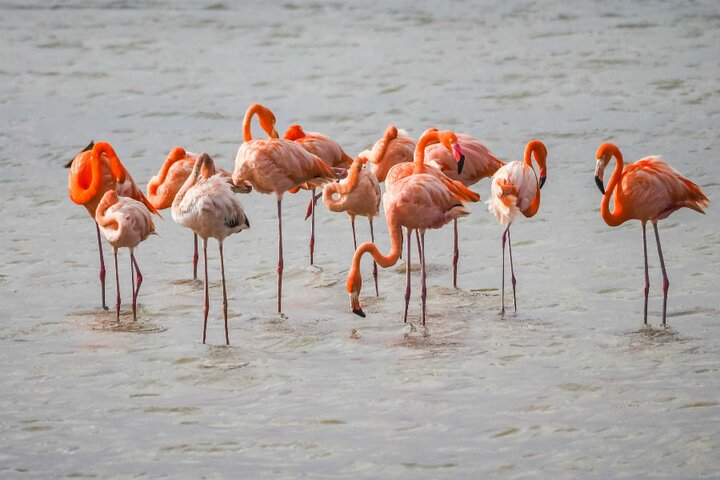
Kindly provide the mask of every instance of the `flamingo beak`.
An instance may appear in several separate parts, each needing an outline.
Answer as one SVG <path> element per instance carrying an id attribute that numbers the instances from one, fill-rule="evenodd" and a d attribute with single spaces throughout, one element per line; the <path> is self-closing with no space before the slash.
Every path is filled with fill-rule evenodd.
<path id="1" fill-rule="evenodd" d="M 94 140 L 91 140 L 89 144 L 85 147 L 69 161 L 64 165 L 64 168 L 70 168 L 73 162 L 77 156 L 78 155 L 87 151 L 91 150 L 94 146 Z"/>
<path id="2" fill-rule="evenodd" d="M 461 174 L 465 161 L 465 157 L 463 153 L 462 154 L 462 149 L 458 143 L 455 143 L 453 146 L 454 155 L 457 162 L 457 168 L 458 174 Z"/>
<path id="3" fill-rule="evenodd" d="M 365 319 L 366 315 L 362 309 L 359 301 L 358 294 L 357 292 L 352 292 L 351 294 L 350 292 L 352 314 L 353 313 Z"/>
<path id="4" fill-rule="evenodd" d="M 544 175 L 540 177 L 539 182 L 539 187 L 541 190 L 546 181 L 546 175 L 545 177 Z"/>
<path id="5" fill-rule="evenodd" d="M 595 182 L 597 186 L 603 195 L 606 193 L 604 187 L 603 182 L 597 174 L 595 177 Z"/>

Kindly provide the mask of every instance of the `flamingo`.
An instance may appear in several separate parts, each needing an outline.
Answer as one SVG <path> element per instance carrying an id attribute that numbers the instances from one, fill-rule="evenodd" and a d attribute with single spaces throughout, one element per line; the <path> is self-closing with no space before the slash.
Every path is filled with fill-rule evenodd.
<path id="1" fill-rule="evenodd" d="M 370 171 L 374 173 L 380 183 L 384 182 L 389 171 L 395 164 L 413 161 L 416 143 L 404 130 L 399 129 L 393 125 L 389 125 L 384 132 L 383 137 L 376 142 L 371 149 L 360 154 L 362 156 L 368 158 Z"/>
<path id="2" fill-rule="evenodd" d="M 445 175 L 454 180 L 459 181 L 466 186 L 471 186 L 484 178 L 491 177 L 498 169 L 504 165 L 488 148 L 475 138 L 466 134 L 457 134 L 458 142 L 462 150 L 464 158 L 461 168 L 458 168 L 458 162 L 451 153 L 441 145 L 437 144 L 426 146 L 424 162 L 441 170 Z M 457 289 L 457 274 L 459 257 L 458 234 L 458 228 L 457 221 L 454 221 L 453 283 L 453 287 Z"/>
<path id="3" fill-rule="evenodd" d="M 323 189 L 323 200 L 327 208 L 334 212 L 347 212 L 351 222 L 353 237 L 353 250 L 357 249 L 355 218 L 358 215 L 367 217 L 370 225 L 371 240 L 374 244 L 373 218 L 378 216 L 381 197 L 379 182 L 373 173 L 363 166 L 368 159 L 358 157 L 353 161 L 346 179 L 325 185 Z M 379 295 L 377 276 L 377 264 L 373 261 L 373 275 L 375 283 L 376 295 Z M 334 195 L 338 195 L 337 200 Z"/>
<path id="4" fill-rule="evenodd" d="M 243 125 L 244 143 L 239 147 L 235 161 L 235 167 L 232 177 L 233 183 L 237 184 L 243 181 L 249 182 L 258 192 L 266 194 L 274 193 L 276 197 L 278 222 L 278 232 L 277 297 L 278 313 L 282 313 L 282 280 L 283 264 L 282 241 L 282 199 L 285 192 L 301 185 L 317 187 L 334 180 L 336 176 L 332 169 L 318 157 L 310 153 L 293 141 L 279 138 L 274 126 L 276 116 L 266 107 L 257 103 L 250 106 L 245 115 Z M 271 138 L 265 139 L 252 139 L 250 121 L 257 114 L 261 126 Z"/>
<path id="5" fill-rule="evenodd" d="M 223 241 L 228 236 L 250 227 L 249 222 L 240 203 L 233 194 L 232 188 L 223 175 L 218 173 L 211 157 L 206 153 L 202 153 L 194 164 L 192 172 L 175 196 L 172 205 L 172 217 L 177 223 L 193 230 L 203 241 L 204 283 L 205 287 L 204 300 L 204 316 L 202 342 L 205 343 L 209 308 L 209 297 L 207 255 L 207 244 L 210 237 L 217 239 L 219 245 L 223 299 L 223 312 L 226 344 L 229 345 L 229 338 L 227 308 L 228 304 L 224 268 Z"/>
<path id="6" fill-rule="evenodd" d="M 310 153 L 317 156 L 332 168 L 348 169 L 353 161 L 336 142 L 324 135 L 316 132 L 305 132 L 300 125 L 291 125 L 283 136 L 284 139 L 294 141 L 300 145 Z M 310 264 L 314 265 L 315 225 L 315 204 L 320 195 L 316 196 L 316 187 L 311 188 L 312 195 L 308 208 L 310 215 L 306 215 L 306 219 L 311 215 L 311 234 L 309 246 L 310 258 Z M 290 190 L 294 194 L 299 188 Z"/>
<path id="7" fill-rule="evenodd" d="M 106 191 L 96 209 L 95 219 L 103 235 L 113 248 L 117 295 L 116 300 L 116 318 L 119 322 L 121 304 L 118 267 L 118 249 L 125 247 L 130 249 L 133 321 L 137 319 L 137 299 L 143 278 L 134 254 L 134 249 L 150 235 L 156 231 L 151 214 L 146 205 L 141 202 L 128 197 L 120 197 L 114 189 Z M 137 281 L 135 281 L 135 274 L 137 274 Z"/>
<path id="8" fill-rule="evenodd" d="M 637 219 L 642 223 L 645 283 L 644 288 L 644 324 L 648 325 L 647 316 L 649 289 L 650 287 L 647 254 L 646 224 L 649 220 L 653 226 L 663 279 L 663 298 L 662 325 L 666 328 L 667 296 L 669 284 L 658 231 L 657 222 L 666 218 L 675 211 L 685 207 L 704 214 L 703 209 L 707 207 L 709 201 L 697 185 L 666 164 L 657 156 L 649 156 L 624 166 L 622 155 L 618 147 L 610 143 L 604 143 L 598 148 L 596 159 L 595 181 L 603 196 L 601 207 L 601 217 L 611 227 L 617 226 L 629 220 Z M 613 156 L 617 161 L 606 190 L 603 184 L 604 171 Z M 614 200 L 614 210 L 610 210 L 610 200 Z"/>
<path id="9" fill-rule="evenodd" d="M 161 210 L 171 207 L 173 200 L 175 196 L 191 173 L 198 156 L 196 153 L 188 152 L 183 147 L 175 147 L 168 155 L 158 174 L 152 177 L 147 186 L 147 197 L 157 210 Z M 234 192 L 239 193 L 248 193 L 252 190 L 250 184 L 233 185 L 231 178 L 231 174 L 223 169 L 217 169 L 221 176 L 229 182 Z M 197 280 L 198 248 L 198 236 L 194 233 L 194 251 L 192 259 L 193 267 L 193 279 Z"/>
<path id="10" fill-rule="evenodd" d="M 418 244 L 421 267 L 421 317 L 424 326 L 426 318 L 426 298 L 427 294 L 424 241 L 425 230 L 429 228 L 439 228 L 458 217 L 468 215 L 469 211 L 463 206 L 461 198 L 456 191 L 461 192 L 465 187 L 450 180 L 441 173 L 437 176 L 432 173 L 434 168 L 425 166 L 421 161 L 423 157 L 419 154 L 430 141 L 440 141 L 450 150 L 458 151 L 455 144 L 456 139 L 452 132 L 447 132 L 441 137 L 437 130 L 432 129 L 425 132 L 418 142 L 415 153 L 415 164 L 408 164 L 418 170 L 405 175 L 407 169 L 405 163 L 398 164 L 391 168 L 386 179 L 387 185 L 384 206 L 386 219 L 391 238 L 391 250 L 387 256 L 382 255 L 373 242 L 366 242 L 359 246 L 354 255 L 346 286 L 351 302 L 352 312 L 362 317 L 365 316 L 359 301 L 362 279 L 359 267 L 362 256 L 366 253 L 370 253 L 374 260 L 383 268 L 387 268 L 395 264 L 400 256 L 402 245 L 402 226 L 407 230 L 407 251 L 405 305 L 404 321 L 406 321 L 410 294 L 410 238 L 413 230 L 419 231 Z M 400 169 L 403 173 L 397 174 Z"/>
<path id="11" fill-rule="evenodd" d="M 513 301 L 515 312 L 517 312 L 516 291 L 516 279 L 514 272 L 510 234 L 510 227 L 515 218 L 520 213 L 529 218 L 537 213 L 540 203 L 540 191 L 546 180 L 546 166 L 547 150 L 544 144 L 538 140 L 532 140 L 526 146 L 523 162 L 514 161 L 506 164 L 495 172 L 492 178 L 491 197 L 487 202 L 489 211 L 493 213 L 500 224 L 506 226 L 502 236 L 502 256 L 503 260 L 502 273 L 501 302 L 501 315 L 505 312 L 504 304 L 505 252 L 506 238 L 508 244 L 513 292 Z M 530 159 L 534 158 L 539 168 L 539 181 Z"/>
<path id="12" fill-rule="evenodd" d="M 113 148 L 106 142 L 91 143 L 65 165 L 70 168 L 68 183 L 70 199 L 76 204 L 84 206 L 93 220 L 98 206 L 104 194 L 110 190 L 116 191 L 119 196 L 132 198 L 141 202 L 153 213 L 160 215 L 153 205 L 147 200 L 117 156 Z M 105 280 L 106 272 L 99 226 L 96 221 L 97 240 L 100 259 L 100 275 L 102 305 L 103 309 L 108 310 L 105 294 Z"/>

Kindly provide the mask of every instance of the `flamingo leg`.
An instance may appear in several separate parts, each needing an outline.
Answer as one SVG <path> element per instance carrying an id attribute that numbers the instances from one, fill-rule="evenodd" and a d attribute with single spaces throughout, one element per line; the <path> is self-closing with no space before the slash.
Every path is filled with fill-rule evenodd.
<path id="1" fill-rule="evenodd" d="M 204 315 L 203 328 L 202 343 L 205 344 L 206 342 L 206 336 L 207 324 L 209 308 L 209 292 L 208 279 L 207 256 L 207 239 L 203 239 L 203 251 L 204 273 Z"/>
<path id="2" fill-rule="evenodd" d="M 198 249 L 198 237 L 196 233 L 194 233 L 194 251 L 192 259 L 193 269 L 193 280 L 197 280 L 197 267 L 199 258 Z"/>
<path id="3" fill-rule="evenodd" d="M 311 234 L 309 246 L 310 256 L 310 265 L 313 265 L 314 261 L 314 256 L 315 234 L 315 203 L 314 201 L 316 188 L 312 188 L 311 207 Z"/>
<path id="4" fill-rule="evenodd" d="M 407 258 L 405 259 L 406 267 L 406 286 L 404 300 L 405 298 L 404 319 L 404 323 L 407 323 L 407 316 L 408 312 L 409 302 L 411 291 L 411 230 L 407 228 Z"/>
<path id="5" fill-rule="evenodd" d="M 649 280 L 648 258 L 647 253 L 646 225 L 646 223 L 642 222 L 643 243 L 644 259 L 644 272 L 645 276 L 644 295 L 644 325 L 648 324 L 647 318 L 648 306 L 648 301 L 650 285 Z"/>
<path id="6" fill-rule="evenodd" d="M 669 288 L 669 280 L 667 274 L 661 245 L 659 237 L 659 234 L 656 221 L 653 223 L 658 251 L 663 279 L 663 302 L 662 323 L 663 327 L 667 326 L 666 320 L 667 306 L 667 295 Z"/>
<path id="7" fill-rule="evenodd" d="M 458 233 L 458 229 L 457 218 L 454 221 L 454 241 L 453 264 L 453 287 L 457 289 L 457 276 L 459 256 Z"/>
<path id="8" fill-rule="evenodd" d="M 351 223 L 353 237 L 353 240 L 354 250 L 357 250 L 356 232 L 355 225 L 355 216 L 352 216 L 350 217 Z"/>
<path id="9" fill-rule="evenodd" d="M 131 271 L 132 269 L 133 265 L 137 273 L 137 282 L 134 287 L 133 306 L 133 317 L 135 321 L 136 319 L 137 304 L 137 300 L 139 293 L 140 287 L 143 281 L 143 277 L 133 252 L 131 250 Z"/>
<path id="10" fill-rule="evenodd" d="M 224 269 L 224 265 L 223 244 L 221 240 L 219 243 L 220 258 L 221 268 L 222 288 L 223 292 L 223 313 L 225 328 L 225 333 L 226 345 L 229 345 L 228 318 L 227 310 L 228 304 L 225 278 Z"/>
<path id="11" fill-rule="evenodd" d="M 505 274 L 505 253 L 506 239 L 509 226 L 508 226 L 503 233 L 502 238 L 502 270 L 501 293 L 501 314 L 505 314 L 504 301 L 504 290 L 505 282 L 504 284 Z"/>
<path id="12" fill-rule="evenodd" d="M 378 278 L 378 271 L 377 264 L 373 259 L 373 274 L 375 286 L 376 293 L 376 297 L 379 297 Z M 374 238 L 374 234 L 373 223 L 372 217 L 369 217 L 370 230 L 371 236 L 371 242 L 373 243 L 375 242 Z"/>
<path id="13" fill-rule="evenodd" d="M 282 199 L 278 197 L 277 204 L 278 226 L 278 257 L 277 272 L 278 276 L 277 291 L 278 301 L 277 299 L 278 309 L 278 313 L 282 313 L 281 303 L 282 297 L 282 283 L 283 261 L 282 234 L 282 212 L 281 205 Z"/>
<path id="14" fill-rule="evenodd" d="M 119 323 L 120 309 L 121 301 L 120 294 L 119 279 L 118 266 L 117 249 L 113 247 L 114 258 L 114 262 L 116 277 L 116 289 L 117 293 L 116 302 L 116 319 Z"/>
<path id="15" fill-rule="evenodd" d="M 135 271 L 133 263 L 132 253 L 131 251 L 130 262 L 131 280 L 132 300 L 131 305 L 132 303 L 133 311 L 133 320 L 136 321 L 135 304 L 136 293 L 135 284 Z"/>
<path id="16" fill-rule="evenodd" d="M 425 327 L 426 319 L 426 299 L 427 295 L 426 274 L 425 252 L 424 235 L 423 231 L 420 235 L 420 243 L 419 254 L 421 265 L 421 294 L 422 316 L 422 323 Z"/>
<path id="17" fill-rule="evenodd" d="M 514 310 L 517 314 L 516 290 L 516 278 L 514 274 L 514 270 L 512 252 L 512 246 L 510 236 L 509 226 L 508 225 L 507 234 L 508 246 L 510 263 L 511 275 L 511 280 L 513 291 L 513 298 Z"/>
<path id="18" fill-rule="evenodd" d="M 102 307 L 104 310 L 108 310 L 108 306 L 106 304 L 105 284 L 106 272 L 103 253 L 101 237 L 99 226 L 96 221 L 96 226 L 98 245 L 100 261 L 100 270 L 99 274 L 101 285 L 101 289 Z"/>

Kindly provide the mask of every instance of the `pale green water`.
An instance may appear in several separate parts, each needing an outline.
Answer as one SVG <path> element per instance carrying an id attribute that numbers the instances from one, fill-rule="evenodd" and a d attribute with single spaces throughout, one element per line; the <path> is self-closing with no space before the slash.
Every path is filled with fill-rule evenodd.
<path id="1" fill-rule="evenodd" d="M 270 3 L 240 8 L 222 2 L 155 2 L 141 9 L 128 2 L 85 2 L 49 9 L 27 8 L 26 2 L 0 2 L 0 235 L 0 375 L 0 477 L 369 478 L 717 478 L 720 467 L 720 268 L 717 154 L 720 144 L 720 10 L 716 2 L 456 3 L 449 7 L 430 2 Z M 461 224 L 460 292 L 450 288 L 450 230 L 428 233 L 429 337 L 424 337 L 401 324 L 404 265 L 380 272 L 381 299 L 373 299 L 369 263 L 365 267 L 365 320 L 351 315 L 344 284 L 352 253 L 348 218 L 319 209 L 316 268 L 307 267 L 308 224 L 302 221 L 308 194 L 285 197 L 286 319 L 274 315 L 276 226 L 274 198 L 257 194 L 241 197 L 253 228 L 226 241 L 232 348 L 200 345 L 202 286 L 189 281 L 191 234 L 172 223 L 169 213 L 137 254 L 144 276 L 139 324 L 114 325 L 112 314 L 100 311 L 94 226 L 84 209 L 69 202 L 64 162 L 91 139 L 109 141 L 143 188 L 173 146 L 208 152 L 224 167 L 231 170 L 245 108 L 258 100 L 275 110 L 280 131 L 294 122 L 331 135 L 352 155 L 372 144 L 391 121 L 417 135 L 431 125 L 476 135 L 504 160 L 519 159 L 528 139 L 541 138 L 549 148 L 549 174 L 539 215 L 513 228 L 520 312 L 499 318 L 500 230 L 480 203 Z M 642 243 L 637 223 L 610 230 L 599 218 L 600 195 L 593 182 L 594 152 L 602 141 L 617 142 L 628 161 L 658 153 L 701 186 L 712 202 L 706 216 L 681 210 L 661 225 L 670 280 L 669 331 L 638 332 L 642 319 Z M 218 257 L 211 242 L 211 345 L 222 342 Z M 651 240 L 651 323 L 659 325 L 661 276 Z M 126 252 L 120 258 L 125 313 L 130 310 Z M 382 250 L 389 248 L 382 217 L 376 224 Z M 419 286 L 415 277 L 411 314 L 417 322 Z M 369 237 L 365 222 L 359 221 L 359 237 Z M 112 268 L 107 297 L 114 303 Z M 487 198 L 486 180 L 476 187 Z"/>

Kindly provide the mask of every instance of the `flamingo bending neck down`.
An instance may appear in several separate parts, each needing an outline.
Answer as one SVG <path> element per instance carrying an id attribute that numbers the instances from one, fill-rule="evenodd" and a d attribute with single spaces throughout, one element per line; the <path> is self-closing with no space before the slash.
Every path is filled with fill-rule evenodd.
<path id="1" fill-rule="evenodd" d="M 118 249 L 125 247 L 130 250 L 131 268 L 132 302 L 133 320 L 137 320 L 137 299 L 143 278 L 134 254 L 134 250 L 140 242 L 144 241 L 147 237 L 155 232 L 155 228 L 150 211 L 143 203 L 128 197 L 119 197 L 115 190 L 108 190 L 103 196 L 96 210 L 95 219 L 104 236 L 113 248 L 117 295 L 116 302 L 116 318 L 119 322 L 121 301 L 119 284 L 118 261 Z M 137 273 L 137 284 L 134 278 Z"/>
<path id="2" fill-rule="evenodd" d="M 278 313 L 282 313 L 282 282 L 283 262 L 282 239 L 282 199 L 285 192 L 302 185 L 317 187 L 334 180 L 336 176 L 332 169 L 319 158 L 308 152 L 295 142 L 279 138 L 275 129 L 275 116 L 267 107 L 253 103 L 247 111 L 243 122 L 244 142 L 239 148 L 235 160 L 235 167 L 232 177 L 233 183 L 238 184 L 242 181 L 249 182 L 258 192 L 266 194 L 275 193 L 277 206 L 278 222 L 278 258 L 277 271 L 278 275 L 277 292 L 277 300 Z M 258 116 L 260 124 L 270 137 L 266 139 L 252 139 L 250 128 L 251 118 L 256 115 Z"/>
<path id="3" fill-rule="evenodd" d="M 380 183 L 384 182 L 390 169 L 394 166 L 400 163 L 412 162 L 416 146 L 416 142 L 410 137 L 406 131 L 399 129 L 394 125 L 389 125 L 386 129 L 382 137 L 375 143 L 371 149 L 359 155 L 368 158 L 368 166 L 371 172 L 374 173 Z"/>
<path id="4" fill-rule="evenodd" d="M 669 283 L 659 237 L 657 222 L 668 217 L 672 213 L 682 208 L 688 208 L 704 214 L 703 208 L 707 208 L 708 199 L 697 185 L 676 171 L 656 156 L 647 157 L 625 166 L 619 148 L 609 142 L 599 146 L 596 157 L 595 181 L 603 196 L 601 207 L 601 217 L 611 227 L 617 226 L 629 220 L 637 219 L 642 223 L 645 283 L 644 290 L 644 324 L 647 325 L 648 296 L 650 287 L 647 254 L 646 222 L 651 221 L 654 230 L 663 279 L 663 296 L 662 325 L 666 327 L 667 299 Z M 603 184 L 604 171 L 613 157 L 617 161 L 606 190 Z M 614 200 L 614 208 L 611 212 L 610 201 Z"/>
<path id="5" fill-rule="evenodd" d="M 223 299 L 223 313 L 226 345 L 229 344 L 228 319 L 227 310 L 228 304 L 224 268 L 223 242 L 226 237 L 251 227 L 240 203 L 235 197 L 231 188 L 225 177 L 216 171 L 213 160 L 207 153 L 203 153 L 198 158 L 189 177 L 175 196 L 172 205 L 172 216 L 177 223 L 193 230 L 203 241 L 204 282 L 205 288 L 203 332 L 202 340 L 205 344 L 209 306 L 209 295 L 207 257 L 207 242 L 210 237 L 217 239 L 219 245 Z"/>
<path id="6" fill-rule="evenodd" d="M 132 198 L 141 202 L 153 213 L 160 215 L 157 210 L 145 197 L 135 183 L 132 177 L 122 164 L 112 147 L 106 142 L 91 143 L 65 165 L 70 168 L 68 181 L 69 185 L 69 196 L 74 203 L 84 206 L 94 221 L 97 208 L 106 191 L 115 190 L 119 196 Z M 105 280 L 106 272 L 103 253 L 100 228 L 95 221 L 100 262 L 100 273 L 102 308 L 107 310 L 105 291 Z"/>
<path id="7" fill-rule="evenodd" d="M 538 140 L 532 140 L 527 144 L 523 162 L 512 161 L 506 164 L 496 171 L 492 179 L 491 198 L 487 202 L 489 211 L 493 213 L 500 224 L 506 226 L 502 236 L 502 258 L 501 315 L 505 312 L 504 304 L 505 252 L 506 239 L 508 245 L 513 293 L 513 303 L 515 312 L 517 312 L 516 291 L 516 279 L 514 272 L 510 234 L 510 226 L 519 213 L 529 218 L 537 213 L 540 203 L 540 191 L 546 180 L 546 168 L 547 150 L 544 144 Z M 533 157 L 539 168 L 539 181 L 532 164 Z"/>

